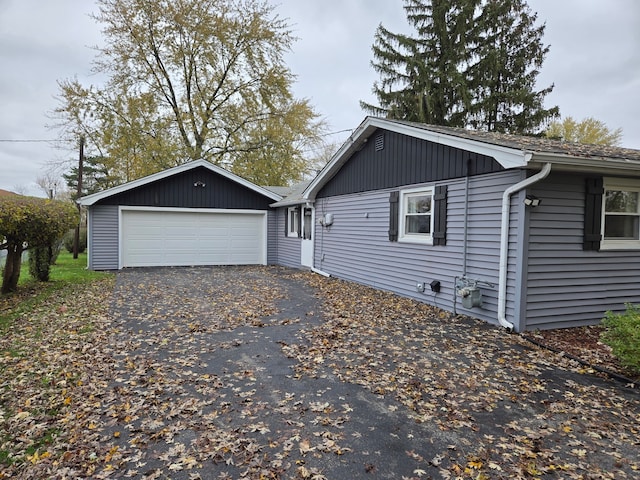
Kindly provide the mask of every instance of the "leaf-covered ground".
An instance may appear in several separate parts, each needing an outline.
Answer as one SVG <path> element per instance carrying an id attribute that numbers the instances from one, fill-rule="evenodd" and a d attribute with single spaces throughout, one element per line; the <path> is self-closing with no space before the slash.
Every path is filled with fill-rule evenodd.
<path id="1" fill-rule="evenodd" d="M 423 304 L 355 284 L 276 267 L 191 268 L 126 270 L 118 273 L 115 288 L 108 280 L 88 287 L 75 287 L 16 323 L 0 340 L 0 478 L 268 479 L 421 478 L 637 478 L 640 473 L 640 395 L 623 384 L 592 373 L 588 368 L 479 321 L 453 317 Z"/>
<path id="2" fill-rule="evenodd" d="M 627 383 L 633 383 L 640 387 L 640 374 L 625 367 L 613 353 L 612 348 L 601 341 L 601 336 L 604 330 L 603 325 L 592 325 L 580 327 L 553 329 L 549 330 L 525 332 L 523 336 L 538 344 L 557 352 L 562 352 L 566 355 L 573 357 L 596 369 L 611 373 Z"/>

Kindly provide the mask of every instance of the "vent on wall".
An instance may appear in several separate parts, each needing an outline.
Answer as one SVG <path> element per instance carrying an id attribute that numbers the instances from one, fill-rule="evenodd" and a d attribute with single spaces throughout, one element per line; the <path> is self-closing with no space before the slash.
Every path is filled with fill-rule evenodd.
<path id="1" fill-rule="evenodd" d="M 382 134 L 380 134 L 376 136 L 375 141 L 375 151 L 380 151 L 384 149 L 384 135 Z"/>

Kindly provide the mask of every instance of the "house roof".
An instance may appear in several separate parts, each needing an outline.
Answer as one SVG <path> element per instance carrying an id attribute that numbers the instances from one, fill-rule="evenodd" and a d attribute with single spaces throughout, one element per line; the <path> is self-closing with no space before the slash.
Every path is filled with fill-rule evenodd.
<path id="1" fill-rule="evenodd" d="M 505 169 L 520 168 L 539 168 L 545 163 L 551 163 L 563 170 L 582 170 L 606 173 L 620 172 L 640 174 L 640 150 L 566 142 L 544 138 L 468 130 L 460 128 L 447 127 L 373 117 L 366 117 L 302 194 L 303 200 L 312 200 L 321 188 L 337 173 L 353 154 L 360 150 L 369 139 L 379 128 L 492 157 Z"/>
<path id="2" fill-rule="evenodd" d="M 2 189 L 0 189 L 0 196 L 4 196 L 17 195 L 16 193 Z"/>
<path id="3" fill-rule="evenodd" d="M 554 154 L 585 158 L 596 158 L 605 160 L 620 159 L 640 162 L 640 150 L 592 144 L 584 144 L 551 139 L 546 137 L 527 136 L 490 132 L 470 130 L 459 128 L 438 126 L 392 120 L 394 123 L 409 125 L 421 129 L 433 132 L 437 132 L 488 144 L 516 149 L 524 151 L 529 151 L 535 154 Z"/>
<path id="4" fill-rule="evenodd" d="M 281 200 L 282 196 L 264 187 L 261 187 L 205 160 L 196 160 L 126 183 L 94 194 L 82 197 L 76 202 L 81 205 L 86 206 L 90 206 L 103 199 L 172 176 L 195 168 L 204 167 L 215 173 L 235 182 L 266 197 L 276 201 Z"/>
<path id="5" fill-rule="evenodd" d="M 282 207 L 289 206 L 298 205 L 306 201 L 303 197 L 303 193 L 311 181 L 304 181 L 287 188 L 290 189 L 285 193 L 285 198 L 270 205 L 273 207 Z"/>
<path id="6" fill-rule="evenodd" d="M 285 197 L 291 192 L 293 187 L 289 186 L 264 186 L 262 187 L 266 189 L 281 196 L 281 197 Z"/>

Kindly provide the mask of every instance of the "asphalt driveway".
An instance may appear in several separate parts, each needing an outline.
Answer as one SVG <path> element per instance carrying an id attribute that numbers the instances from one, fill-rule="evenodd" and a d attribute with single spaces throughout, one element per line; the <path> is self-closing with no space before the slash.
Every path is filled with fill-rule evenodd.
<path id="1" fill-rule="evenodd" d="M 454 318 L 434 308 L 351 283 L 279 267 L 196 267 L 123 270 L 119 272 L 112 302 L 112 332 L 105 348 L 110 354 L 111 374 L 94 417 L 96 454 L 107 459 L 92 472 L 94 478 L 182 479 L 259 478 L 306 479 L 409 478 L 636 478 L 640 473 L 640 394 L 620 383 L 597 375 L 557 355 L 535 348 L 518 337 L 468 318 Z"/>

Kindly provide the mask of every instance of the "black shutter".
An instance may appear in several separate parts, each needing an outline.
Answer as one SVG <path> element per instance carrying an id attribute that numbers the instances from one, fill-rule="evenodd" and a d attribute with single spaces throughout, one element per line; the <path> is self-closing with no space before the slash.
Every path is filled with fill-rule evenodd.
<path id="1" fill-rule="evenodd" d="M 302 228 L 303 214 L 302 216 L 303 211 L 302 206 L 300 206 L 296 208 L 296 209 L 298 217 L 298 223 L 297 227 L 298 227 L 297 233 L 299 238 L 301 238 L 302 234 Z"/>
<path id="2" fill-rule="evenodd" d="M 434 210 L 433 208 L 434 220 L 433 245 L 446 245 L 447 208 L 447 185 L 435 186 L 434 201 Z"/>
<path id="3" fill-rule="evenodd" d="M 284 230 L 285 236 L 288 236 L 288 227 L 289 213 L 289 209 L 290 208 L 286 207 L 284 209 L 285 220 L 284 218 Z"/>
<path id="4" fill-rule="evenodd" d="M 603 177 L 586 178 L 585 205 L 584 232 L 583 250 L 596 251 L 600 251 L 600 243 L 602 238 L 601 234 L 602 228 L 602 207 L 604 190 Z"/>
<path id="5" fill-rule="evenodd" d="M 389 202 L 390 206 L 389 211 L 389 229 L 388 233 L 389 237 L 389 241 L 398 241 L 398 232 L 399 210 L 399 190 L 390 192 Z"/>

